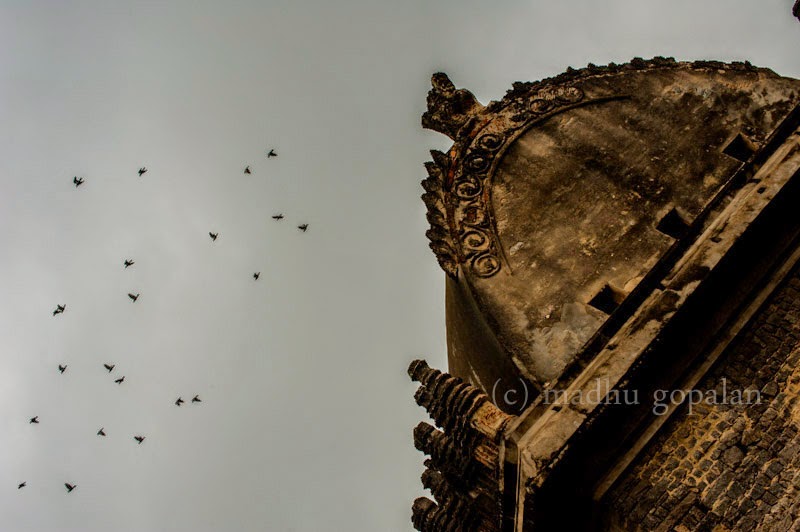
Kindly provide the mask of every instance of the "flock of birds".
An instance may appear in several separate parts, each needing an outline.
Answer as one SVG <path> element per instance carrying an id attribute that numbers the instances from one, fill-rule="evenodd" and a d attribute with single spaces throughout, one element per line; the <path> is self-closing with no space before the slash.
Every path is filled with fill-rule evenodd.
<path id="1" fill-rule="evenodd" d="M 58 304 L 52 314 L 56 316 L 65 312 L 66 308 L 66 304 Z M 138 444 L 142 444 L 147 437 L 141 434 L 137 434 L 132 437 Z M 64 486 L 69 494 L 78 486 L 75 484 L 65 483 Z M 110 373 L 115 369 L 116 365 L 112 364 L 104 363 L 103 367 Z M 63 375 L 69 366 L 66 364 L 58 364 L 58 371 Z M 39 417 L 38 415 L 29 418 L 29 424 L 40 424 Z M 126 269 L 136 263 L 131 259 L 127 259 L 122 263 Z M 135 303 L 139 297 L 139 294 L 128 293 L 128 297 Z M 96 435 L 102 437 L 107 436 L 103 426 L 97 431 Z M 193 404 L 202 402 L 198 394 L 191 399 L 191 403 Z M 174 404 L 179 407 L 185 402 L 180 395 Z M 125 379 L 124 375 L 114 380 L 116 384 L 121 385 Z M 27 486 L 27 482 L 24 481 L 18 484 L 17 489 L 21 489 Z M 144 173 L 140 169 L 140 175 Z"/>
<path id="2" fill-rule="evenodd" d="M 52 314 L 56 316 L 65 312 L 66 308 L 66 304 L 58 304 Z M 84 178 L 76 176 L 72 180 L 76 188 L 85 183 Z M 145 435 L 137 434 L 132 437 L 140 446 L 147 437 Z M 70 493 L 78 486 L 65 481 L 64 485 L 68 494 Z M 124 259 L 123 263 L 125 270 L 135 264 L 134 259 Z M 139 298 L 140 294 L 127 293 L 128 296 L 134 304 Z M 104 363 L 104 367 L 110 374 L 117 365 Z M 197 394 L 190 400 L 191 404 L 195 404 L 203 402 Z M 39 415 L 29 418 L 29 424 L 39 424 Z M 274 149 L 270 149 L 266 155 L 268 159 L 278 155 Z M 68 365 L 58 364 L 58 370 L 62 375 L 67 369 Z M 173 404 L 179 407 L 185 402 L 180 395 Z M 141 167 L 138 171 L 139 178 L 149 171 L 146 167 Z M 216 241 L 220 233 L 208 232 L 212 241 Z M 304 223 L 297 226 L 302 232 L 306 232 L 308 228 L 308 224 Z M 274 220 L 279 221 L 284 218 L 284 214 L 280 213 L 272 216 Z M 107 435 L 102 426 L 96 434 L 101 437 L 106 437 Z M 121 385 L 125 379 L 124 375 L 114 380 L 116 384 Z M 24 481 L 18 484 L 17 490 L 27 487 L 27 482 Z M 252 174 L 249 164 L 244 170 L 244 174 Z M 260 276 L 260 272 L 255 272 L 253 275 L 254 280 L 258 280 Z"/>
<path id="3" fill-rule="evenodd" d="M 76 188 L 83 184 L 85 181 L 83 177 L 73 176 L 73 182 Z M 306 222 L 297 226 L 297 228 L 303 232 L 307 231 L 309 226 Z M 274 149 L 270 149 L 266 155 L 268 159 L 274 157 L 278 156 Z M 138 171 L 139 177 L 148 172 L 147 167 L 141 167 Z M 280 221 L 285 217 L 280 213 L 272 216 L 273 220 Z M 219 233 L 209 232 L 209 236 L 211 237 L 212 241 L 216 241 Z M 253 174 L 249 165 L 244 168 L 244 174 Z"/>

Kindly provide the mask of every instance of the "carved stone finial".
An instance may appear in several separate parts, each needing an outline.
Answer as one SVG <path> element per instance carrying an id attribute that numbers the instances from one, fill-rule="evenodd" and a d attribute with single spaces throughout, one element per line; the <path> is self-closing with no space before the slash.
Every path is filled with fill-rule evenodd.
<path id="1" fill-rule="evenodd" d="M 423 377 L 427 372 L 427 370 L 432 370 L 425 360 L 420 359 L 416 359 L 409 364 L 408 373 L 409 377 L 415 382 L 420 382 Z"/>
<path id="2" fill-rule="evenodd" d="M 488 401 L 488 397 L 475 387 L 463 382 L 461 379 L 428 367 L 424 362 L 415 362 L 410 369 L 413 380 L 419 380 L 422 384 L 415 396 L 416 402 L 426 410 L 439 427 L 443 428 L 456 442 L 460 446 L 470 445 L 474 440 L 476 433 L 470 423 L 472 416 L 484 403 Z"/>
<path id="3" fill-rule="evenodd" d="M 415 394 L 415 401 L 426 410 L 439 427 L 443 429 L 459 447 L 470 447 L 478 434 L 493 440 L 501 434 L 505 427 L 514 417 L 504 413 L 494 405 L 483 391 L 459 378 L 432 368 L 423 360 L 415 360 L 410 364 L 408 372 L 411 379 L 422 384 Z"/>
<path id="4" fill-rule="evenodd" d="M 483 517 L 483 526 L 478 529 L 484 532 L 496 529 L 491 523 L 496 523 L 498 500 L 491 497 L 485 491 L 469 493 L 464 491 L 457 485 L 452 484 L 452 480 L 441 472 L 430 469 L 426 469 L 421 476 L 423 487 L 429 490 L 440 506 L 457 502 L 463 503 L 474 509 L 475 513 Z"/>
<path id="5" fill-rule="evenodd" d="M 495 527 L 484 527 L 480 517 L 471 506 L 460 500 L 450 500 L 442 505 L 438 505 L 424 496 L 415 500 L 412 509 L 412 523 L 415 529 L 424 532 L 474 532 L 495 530 Z"/>
<path id="6" fill-rule="evenodd" d="M 439 472 L 427 468 L 422 474 L 421 479 L 424 488 L 429 489 L 437 501 L 442 502 L 454 498 L 460 497 L 460 495 L 448 485 L 443 475 Z"/>
<path id="7" fill-rule="evenodd" d="M 433 501 L 425 497 L 420 497 L 415 500 L 412 506 L 412 523 L 415 529 L 419 531 L 429 530 L 438 507 Z"/>
<path id="8" fill-rule="evenodd" d="M 428 94 L 427 101 L 428 111 L 422 115 L 422 126 L 427 129 L 435 130 L 455 140 L 462 127 L 473 117 L 481 112 L 485 108 L 476 99 L 472 93 L 465 89 L 457 89 L 447 75 L 441 72 L 433 74 L 431 83 L 432 87 Z"/>
<path id="9" fill-rule="evenodd" d="M 414 444 L 417 449 L 430 456 L 430 461 L 433 468 L 448 473 L 466 485 L 471 481 L 475 471 L 475 466 L 468 455 L 458 449 L 450 438 L 427 423 L 420 422 L 414 430 Z"/>
<path id="10" fill-rule="evenodd" d="M 430 241 L 430 246 L 444 271 L 453 278 L 457 277 L 458 263 L 456 250 L 448 224 L 447 219 L 445 191 L 446 187 L 445 178 L 449 165 L 449 159 L 447 155 L 436 150 L 431 150 L 433 161 L 424 163 L 429 176 L 421 183 L 426 192 L 421 196 L 427 208 L 427 218 L 431 226 L 426 235 Z"/>

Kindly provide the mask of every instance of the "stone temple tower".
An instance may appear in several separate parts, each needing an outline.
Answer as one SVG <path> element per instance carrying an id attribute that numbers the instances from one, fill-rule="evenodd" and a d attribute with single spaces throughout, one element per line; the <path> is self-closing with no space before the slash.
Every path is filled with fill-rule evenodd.
<path id="1" fill-rule="evenodd" d="M 424 186 L 431 247 L 446 276 L 447 374 L 415 360 L 408 372 L 420 385 L 415 398 L 433 420 L 414 429 L 414 444 L 428 456 L 422 481 L 433 497 L 414 501 L 412 522 L 421 531 L 639 530 L 800 530 L 800 82 L 745 63 L 685 62 L 656 58 L 575 70 L 536 83 L 516 83 L 501 100 L 484 105 L 441 74 L 434 74 L 422 125 L 451 137 L 454 146 L 446 153 L 433 151 Z"/>

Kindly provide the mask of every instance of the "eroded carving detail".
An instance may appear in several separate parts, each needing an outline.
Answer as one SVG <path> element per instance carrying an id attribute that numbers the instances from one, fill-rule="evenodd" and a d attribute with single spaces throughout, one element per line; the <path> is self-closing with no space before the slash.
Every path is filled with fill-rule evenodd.
<path id="1" fill-rule="evenodd" d="M 572 86 L 547 87 L 516 95 L 504 108 L 497 110 L 487 119 L 486 108 L 477 103 L 473 95 L 464 89 L 457 90 L 445 74 L 436 73 L 432 80 L 433 87 L 428 96 L 428 110 L 423 116 L 423 126 L 446 134 L 456 141 L 448 156 L 440 152 L 432 152 L 435 161 L 426 163 L 429 176 L 422 184 L 426 191 L 422 198 L 428 208 L 428 218 L 432 225 L 427 235 L 441 266 L 449 276 L 456 277 L 459 265 L 466 265 L 475 276 L 486 278 L 500 272 L 503 263 L 490 208 L 489 188 L 496 158 L 517 132 L 523 130 L 531 121 L 581 101 L 584 96 L 580 89 Z"/>
<path id="2" fill-rule="evenodd" d="M 424 360 L 415 360 L 410 365 L 408 371 L 410 377 L 421 384 L 415 395 L 416 402 L 425 408 L 440 430 L 422 421 L 414 430 L 414 446 L 431 458 L 425 460 L 426 470 L 422 477 L 423 485 L 430 489 L 437 502 L 424 498 L 416 500 L 412 508 L 412 523 L 418 531 L 475 531 L 492 532 L 499 531 L 502 515 L 500 476 L 501 460 L 498 443 L 509 425 L 515 418 L 499 410 L 481 390 L 451 375 L 429 367 Z"/>
<path id="3" fill-rule="evenodd" d="M 471 118 L 483 111 L 483 107 L 468 90 L 462 89 L 456 90 L 454 85 L 447 75 L 443 73 L 437 73 L 432 76 L 432 89 L 428 92 L 427 103 L 428 111 L 422 115 L 422 127 L 440 132 L 455 140 L 458 136 L 461 129 L 469 122 Z"/>
<path id="4" fill-rule="evenodd" d="M 681 68 L 745 71 L 758 71 L 750 63 L 705 61 L 681 64 L 670 58 L 656 57 L 649 60 L 635 58 L 630 63 L 601 66 L 590 64 L 584 69 L 569 69 L 558 76 L 537 82 L 515 83 L 502 100 L 491 102 L 485 107 L 466 89 L 457 89 L 445 74 L 437 73 L 432 76 L 432 88 L 428 95 L 428 109 L 421 119 L 423 127 L 443 133 L 455 141 L 448 154 L 432 151 L 434 162 L 425 163 L 429 176 L 422 184 L 426 191 L 422 197 L 428 208 L 428 219 L 432 225 L 427 234 L 440 265 L 448 275 L 456 278 L 459 266 L 465 267 L 472 275 L 485 278 L 495 276 L 507 263 L 499 242 L 491 207 L 490 189 L 492 176 L 498 159 L 517 136 L 541 120 L 575 106 L 618 98 L 625 95 L 596 94 L 586 95 L 582 87 L 584 81 L 593 77 L 628 71 Z"/>
<path id="5" fill-rule="evenodd" d="M 448 216 L 446 208 L 445 179 L 448 169 L 447 155 L 434 150 L 432 154 L 434 161 L 425 163 L 429 178 L 422 181 L 422 185 L 426 192 L 421 196 L 427 208 L 427 218 L 431 228 L 425 233 L 430 241 L 430 247 L 434 252 L 441 267 L 449 275 L 455 277 L 457 273 L 458 261 L 456 248 L 452 239 L 452 233 L 448 225 Z"/>

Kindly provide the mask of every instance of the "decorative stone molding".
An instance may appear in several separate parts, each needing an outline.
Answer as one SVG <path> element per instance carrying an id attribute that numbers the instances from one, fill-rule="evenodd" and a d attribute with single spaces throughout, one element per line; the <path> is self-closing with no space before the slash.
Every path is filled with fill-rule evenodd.
<path id="1" fill-rule="evenodd" d="M 426 409 L 438 426 L 442 428 L 453 440 L 457 446 L 465 447 L 472 444 L 476 435 L 488 438 L 492 441 L 498 438 L 505 427 L 514 417 L 503 412 L 493 405 L 487 395 L 476 387 L 466 383 L 461 379 L 431 368 L 424 360 L 416 360 L 410 364 L 408 372 L 412 380 L 422 383 L 415 396 L 417 403 Z"/>
<path id="2" fill-rule="evenodd" d="M 416 529 L 422 531 L 481 531 L 490 532 L 499 530 L 500 502 L 500 473 L 501 463 L 498 445 L 507 426 L 516 418 L 504 413 L 493 405 L 486 394 L 461 379 L 431 368 L 421 359 L 411 363 L 408 372 L 411 378 L 421 384 L 415 396 L 417 403 L 426 409 L 442 431 L 423 421 L 414 430 L 414 444 L 417 449 L 431 457 L 425 461 L 426 471 L 422 477 L 423 485 L 431 491 L 438 504 L 425 498 L 417 499 L 414 504 L 412 521 Z"/>
<path id="3" fill-rule="evenodd" d="M 479 103 L 470 91 L 463 89 L 456 90 L 454 85 L 447 75 L 443 73 L 435 73 L 431 79 L 432 89 L 428 92 L 427 103 L 428 111 L 422 115 L 422 124 L 424 128 L 434 130 L 444 134 L 454 140 L 458 138 L 461 129 L 483 110 L 483 106 Z"/>
<path id="4" fill-rule="evenodd" d="M 426 498 L 422 497 L 415 500 L 412 509 L 412 523 L 414 528 L 422 532 L 451 532 L 482 531 L 489 532 L 498 529 L 483 523 L 481 518 L 474 508 L 464 501 L 459 499 L 451 499 L 439 505 Z"/>
<path id="5" fill-rule="evenodd" d="M 426 531 L 697 529 L 725 525 L 725 530 L 786 530 L 800 523 L 797 513 L 786 510 L 797 498 L 792 482 L 800 463 L 797 408 L 790 412 L 797 390 L 800 291 L 800 223 L 792 214 L 800 200 L 800 82 L 745 63 L 695 62 L 658 58 L 569 71 L 546 81 L 514 84 L 503 99 L 484 106 L 441 74 L 435 75 L 423 124 L 454 139 L 447 153 L 433 151 L 424 183 L 431 244 L 444 270 L 458 282 L 447 282 L 449 375 L 416 360 L 409 368 L 410 378 L 421 383 L 414 398 L 434 419 L 414 429 L 414 445 L 426 455 L 422 484 L 431 493 L 413 504 L 413 526 Z M 727 382 L 768 400 L 738 410 L 717 395 Z M 520 398 L 526 392 L 519 417 L 510 416 L 494 406 Z M 696 391 L 715 392 L 710 404 L 691 404 Z M 597 294 L 609 290 L 611 305 L 599 304 Z"/>
<path id="6" fill-rule="evenodd" d="M 428 217 L 431 227 L 427 233 L 431 247 L 444 271 L 453 278 L 457 275 L 458 265 L 466 264 L 475 276 L 487 278 L 499 272 L 504 261 L 493 219 L 489 189 L 496 162 L 508 144 L 535 121 L 577 104 L 585 98 L 581 89 L 573 86 L 545 87 L 510 97 L 500 109 L 494 105 L 490 114 L 478 103 L 470 92 L 463 89 L 456 90 L 446 74 L 438 73 L 431 78 L 433 87 L 428 96 L 428 111 L 423 115 L 422 126 L 442 132 L 456 141 L 448 155 L 436 151 L 432 152 L 433 161 L 425 164 L 429 177 L 421 183 L 426 192 L 422 197 L 428 209 Z"/>
<path id="7" fill-rule="evenodd" d="M 508 147 L 518 136 L 545 119 L 577 106 L 623 98 L 625 94 L 586 94 L 582 86 L 583 80 L 625 71 L 648 70 L 681 67 L 699 69 L 757 71 L 750 63 L 703 61 L 692 63 L 679 63 L 670 58 L 657 57 L 650 60 L 636 59 L 624 65 L 611 64 L 601 67 L 591 64 L 579 70 L 569 68 L 564 74 L 535 83 L 515 83 L 502 100 L 492 102 L 483 107 L 467 89 L 457 89 L 445 73 L 437 73 L 432 76 L 432 86 L 427 99 L 428 109 L 422 118 L 422 126 L 447 135 L 455 142 L 448 152 L 431 151 L 433 160 L 425 163 L 428 176 L 422 183 L 425 193 L 421 196 L 428 210 L 427 217 L 431 226 L 426 235 L 441 267 L 451 278 L 457 278 L 459 267 L 480 278 L 490 278 L 509 265 L 499 241 L 492 207 L 491 186 L 497 164 Z"/>
<path id="8" fill-rule="evenodd" d="M 456 478 L 462 483 L 467 483 L 474 477 L 476 465 L 468 454 L 458 448 L 451 438 L 427 423 L 421 422 L 415 428 L 413 433 L 415 448 L 430 457 L 431 467 Z"/>

